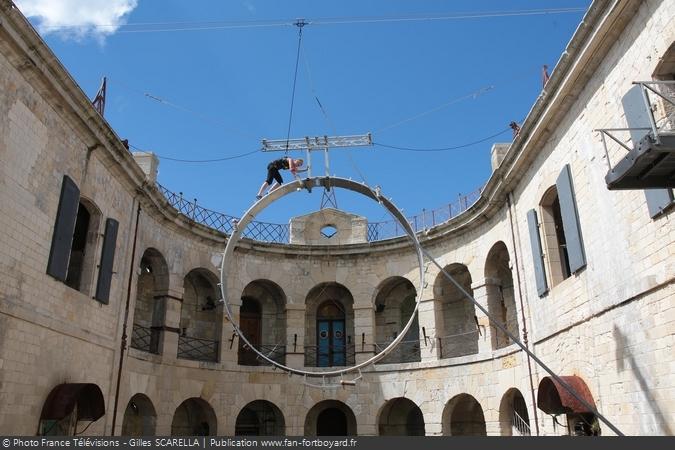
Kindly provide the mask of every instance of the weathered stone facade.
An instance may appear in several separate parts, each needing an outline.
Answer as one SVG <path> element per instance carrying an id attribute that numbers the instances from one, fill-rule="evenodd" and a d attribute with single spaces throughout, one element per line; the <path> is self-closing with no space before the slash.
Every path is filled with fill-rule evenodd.
<path id="1" fill-rule="evenodd" d="M 0 434 L 71 433 L 73 428 L 51 416 L 47 399 L 57 385 L 86 383 L 100 390 L 102 413 L 84 434 L 208 434 L 261 433 L 296 435 L 322 433 L 325 420 L 343 421 L 341 432 L 353 434 L 472 434 L 509 435 L 523 431 L 513 420 L 515 410 L 534 434 L 568 434 L 535 404 L 540 382 L 548 375 L 498 329 L 432 264 L 427 265 L 420 285 L 415 254 L 406 239 L 362 243 L 364 223 L 339 247 L 317 234 L 325 224 L 348 232 L 349 216 L 334 212 L 316 227 L 315 242 L 284 245 L 244 241 L 228 270 L 228 293 L 235 316 L 259 333 L 261 348 L 291 367 L 317 366 L 318 321 L 343 320 L 347 361 L 363 362 L 388 341 L 408 316 L 410 295 L 421 295 L 415 330 L 414 356 L 369 366 L 354 386 L 310 387 L 303 379 L 260 364 L 240 345 L 218 302 L 219 267 L 227 236 L 196 223 L 172 208 L 50 51 L 10 2 L 0 0 L 0 389 Z M 621 100 L 633 81 L 651 79 L 675 53 L 675 6 L 674 2 L 622 0 L 613 4 L 594 2 L 509 150 L 500 154 L 480 199 L 465 213 L 420 235 L 423 247 L 483 306 L 558 374 L 582 379 L 596 408 L 624 433 L 634 435 L 673 434 L 675 427 L 675 352 L 675 231 L 672 205 L 652 219 L 643 191 L 607 191 L 605 151 L 595 129 L 625 126 Z M 89 220 L 79 248 L 72 251 L 68 270 L 79 278 L 61 281 L 47 274 L 65 174 L 78 187 L 80 210 Z M 556 227 L 559 192 L 555 182 L 568 164 L 586 261 L 577 271 L 568 268 Z M 119 222 L 109 296 L 97 302 L 104 231 L 109 218 Z M 529 210 L 538 212 L 547 291 L 540 297 L 528 224 Z M 585 420 L 592 432 L 594 418 L 579 411 L 556 421 L 572 428 Z M 82 405 L 70 415 L 80 433 L 94 414 Z M 270 428 L 256 427 L 255 420 L 265 415 L 276 425 Z M 602 434 L 613 434 L 602 422 Z"/>

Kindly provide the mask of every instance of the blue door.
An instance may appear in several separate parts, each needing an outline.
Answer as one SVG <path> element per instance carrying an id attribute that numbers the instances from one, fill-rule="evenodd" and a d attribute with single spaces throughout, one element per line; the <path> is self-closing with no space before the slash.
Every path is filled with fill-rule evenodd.
<path id="1" fill-rule="evenodd" d="M 342 366 L 346 365 L 345 323 L 344 320 L 339 319 L 335 320 L 317 320 L 317 367 L 321 367 Z"/>
<path id="2" fill-rule="evenodd" d="M 327 367 L 331 365 L 331 357 L 330 353 L 331 347 L 330 341 L 331 341 L 331 320 L 321 320 L 317 322 L 317 367 Z"/>
<path id="3" fill-rule="evenodd" d="M 342 366 L 346 365 L 346 356 L 345 333 L 345 322 L 342 320 L 334 320 L 332 323 L 332 334 L 333 356 L 332 366 Z"/>

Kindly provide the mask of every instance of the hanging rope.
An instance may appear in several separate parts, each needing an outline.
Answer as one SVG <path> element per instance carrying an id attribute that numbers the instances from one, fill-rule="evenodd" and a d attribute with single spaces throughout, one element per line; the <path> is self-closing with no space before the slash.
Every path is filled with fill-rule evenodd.
<path id="1" fill-rule="evenodd" d="M 302 30 L 304 26 L 308 24 L 304 19 L 299 19 L 293 24 L 298 27 L 299 32 L 295 66 L 293 84 L 292 93 L 289 116 L 287 131 L 286 148 L 285 155 L 287 155 L 288 151 L 292 121 L 294 104 L 294 100 L 296 88 L 299 60 L 301 47 L 302 37 Z"/>

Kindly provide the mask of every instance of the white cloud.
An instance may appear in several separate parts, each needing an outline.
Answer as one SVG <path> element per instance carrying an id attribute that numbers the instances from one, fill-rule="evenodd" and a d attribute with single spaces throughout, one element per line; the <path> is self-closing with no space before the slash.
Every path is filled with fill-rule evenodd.
<path id="1" fill-rule="evenodd" d="M 25 16 L 37 19 L 37 27 L 42 34 L 55 33 L 77 39 L 90 35 L 102 40 L 107 36 L 113 34 L 126 20 L 126 16 L 137 6 L 138 0 L 14 0 L 18 7 Z"/>

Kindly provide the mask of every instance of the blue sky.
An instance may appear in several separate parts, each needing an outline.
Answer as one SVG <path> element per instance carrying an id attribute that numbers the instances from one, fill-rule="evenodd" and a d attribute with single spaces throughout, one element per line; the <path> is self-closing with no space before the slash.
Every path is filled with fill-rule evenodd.
<path id="1" fill-rule="evenodd" d="M 109 79 L 105 117 L 117 133 L 137 148 L 151 150 L 161 156 L 189 160 L 222 158 L 258 150 L 262 139 L 286 139 L 299 29 L 289 24 L 301 17 L 311 23 L 304 28 L 290 137 L 372 133 L 375 143 L 411 148 L 444 148 L 474 142 L 507 129 L 510 121 L 522 121 L 541 91 L 541 65 L 553 68 L 581 19 L 584 12 L 484 17 L 444 20 L 415 20 L 356 23 L 355 18 L 433 17 L 558 8 L 587 8 L 590 0 L 512 1 L 426 1 L 368 0 L 331 2 L 252 0 L 219 2 L 199 0 L 20 0 L 19 4 L 84 91 L 93 98 L 103 76 Z M 408 215 L 437 208 L 482 185 L 490 175 L 490 144 L 511 141 L 510 131 L 492 140 L 462 149 L 440 152 L 411 152 L 377 146 L 332 152 L 332 174 L 377 185 Z M 180 191 L 207 207 L 239 217 L 251 204 L 265 174 L 266 163 L 282 154 L 255 153 L 247 157 L 209 164 L 183 163 L 161 159 L 159 181 L 172 191 Z M 291 216 L 319 209 L 321 192 L 294 194 L 259 216 L 261 220 L 283 223 Z M 371 222 L 390 219 L 384 211 L 342 190 L 336 194 L 340 209 L 367 215 Z M 327 19 L 345 18 L 341 24 L 327 24 Z M 178 28 L 207 28 L 181 32 Z M 318 108 L 317 97 L 327 113 Z"/>

